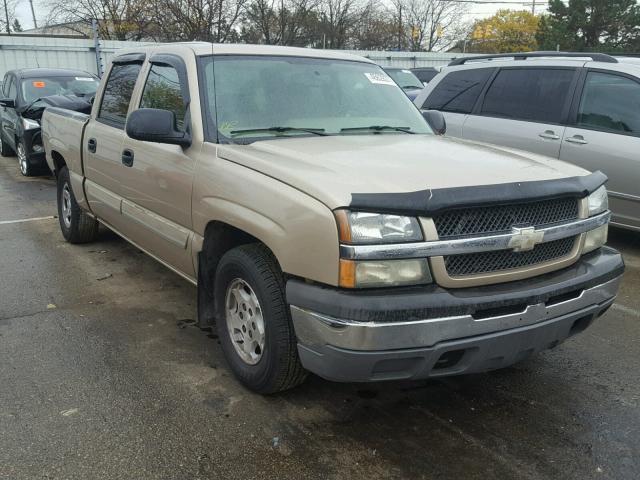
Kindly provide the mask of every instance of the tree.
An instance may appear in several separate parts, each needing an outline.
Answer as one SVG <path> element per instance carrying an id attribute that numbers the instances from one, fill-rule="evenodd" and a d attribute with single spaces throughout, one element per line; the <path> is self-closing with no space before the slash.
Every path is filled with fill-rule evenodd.
<path id="1" fill-rule="evenodd" d="M 561 0 L 550 0 L 548 12 L 541 20 L 537 38 L 539 44 L 542 49 L 555 50 L 558 46 L 561 50 L 584 51 L 635 51 L 640 45 L 640 7 L 635 0 L 570 0 L 566 6 Z"/>
<path id="2" fill-rule="evenodd" d="M 16 18 L 15 18 L 12 24 L 12 28 L 11 26 L 13 32 L 22 32 L 23 30 L 23 29 L 18 19 Z"/>
<path id="3" fill-rule="evenodd" d="M 249 43 L 255 43 L 279 45 L 307 46 L 312 40 L 309 26 L 317 21 L 316 14 L 317 0 L 253 0 L 247 7 L 245 15 L 245 22 L 242 33 L 242 39 Z"/>
<path id="4" fill-rule="evenodd" d="M 451 2 L 447 0 L 393 0 L 395 12 L 398 39 L 396 48 L 407 49 L 411 51 L 432 51 L 445 48 L 458 39 L 461 31 L 463 14 L 466 10 L 466 4 L 458 2 Z"/>
<path id="5" fill-rule="evenodd" d="M 504 9 L 499 11 L 492 17 L 476 21 L 472 28 L 471 35 L 471 40 L 468 44 L 468 51 L 482 53 L 500 53 L 526 51 L 532 51 L 537 49 L 536 35 L 540 18 L 527 11 L 517 11 Z"/>
<path id="6" fill-rule="evenodd" d="M 196 40 L 220 43 L 238 40 L 235 28 L 244 9 L 246 0 L 156 0 L 158 7 L 153 18 L 154 29 L 158 32 L 153 36 L 164 41 L 189 41 Z"/>
<path id="7" fill-rule="evenodd" d="M 53 0 L 49 5 L 51 14 L 47 20 L 47 24 L 63 23 L 72 24 L 78 24 L 77 31 L 85 36 L 90 30 L 92 22 L 96 18 L 98 25 L 98 31 L 101 38 L 115 40 L 141 40 L 146 37 L 154 14 L 157 10 L 157 6 L 146 0 Z"/>

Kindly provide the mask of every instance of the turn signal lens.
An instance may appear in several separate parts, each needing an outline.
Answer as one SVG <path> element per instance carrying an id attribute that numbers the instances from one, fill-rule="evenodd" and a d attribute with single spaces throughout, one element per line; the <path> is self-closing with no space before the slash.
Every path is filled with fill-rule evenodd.
<path id="1" fill-rule="evenodd" d="M 608 223 L 586 233 L 584 246 L 583 253 L 587 253 L 595 250 L 601 247 L 606 244 L 608 236 Z"/>
<path id="2" fill-rule="evenodd" d="M 340 286 L 346 288 L 374 288 L 413 285 L 431 283 L 432 279 L 426 259 L 414 259 L 371 261 L 356 261 L 340 259 Z"/>

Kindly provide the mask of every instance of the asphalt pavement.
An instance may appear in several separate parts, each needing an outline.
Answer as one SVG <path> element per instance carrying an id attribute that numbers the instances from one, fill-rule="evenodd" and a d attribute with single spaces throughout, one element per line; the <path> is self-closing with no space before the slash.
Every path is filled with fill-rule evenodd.
<path id="1" fill-rule="evenodd" d="M 105 229 L 97 242 L 79 247 L 63 242 L 56 216 L 54 179 L 45 177 L 23 178 L 14 158 L 0 158 L 0 479 L 394 479 L 638 479 L 640 471 L 640 234 L 612 230 L 610 244 L 622 251 L 628 267 L 616 305 L 584 333 L 549 351 L 514 367 L 490 373 L 430 381 L 362 385 L 332 383 L 313 376 L 295 390 L 268 397 L 254 395 L 235 382 L 225 362 L 215 334 L 195 327 L 196 288 Z"/>

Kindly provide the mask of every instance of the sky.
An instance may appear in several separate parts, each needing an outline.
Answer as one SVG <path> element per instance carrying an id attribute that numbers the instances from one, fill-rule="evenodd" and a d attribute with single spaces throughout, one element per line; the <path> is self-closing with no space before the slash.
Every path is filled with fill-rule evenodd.
<path id="1" fill-rule="evenodd" d="M 532 0 L 503 0 L 499 3 L 485 0 L 477 0 L 478 3 L 470 3 L 468 11 L 467 18 L 471 21 L 493 15 L 498 10 L 504 8 L 515 9 L 520 10 L 524 9 L 531 10 Z M 25 30 L 33 27 L 32 17 L 29 4 L 29 0 L 17 0 L 15 14 Z M 34 4 L 36 11 L 36 17 L 40 23 L 46 17 L 47 12 L 41 1 L 34 0 Z M 536 0 L 536 13 L 541 13 L 546 10 L 546 0 Z"/>

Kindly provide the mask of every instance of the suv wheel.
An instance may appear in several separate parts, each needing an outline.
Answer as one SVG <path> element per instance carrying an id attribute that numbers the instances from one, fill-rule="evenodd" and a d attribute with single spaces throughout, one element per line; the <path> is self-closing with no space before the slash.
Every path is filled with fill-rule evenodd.
<path id="1" fill-rule="evenodd" d="M 2 139 L 1 134 L 0 137 L 0 156 L 6 157 L 10 157 L 15 155 L 15 153 L 7 143 Z"/>
<path id="2" fill-rule="evenodd" d="M 64 237 L 69 243 L 87 243 L 95 240 L 98 234 L 98 222 L 81 209 L 77 203 L 70 184 L 69 173 L 67 167 L 63 167 L 58 174 L 57 183 L 57 192 L 58 214 L 61 230 Z"/>
<path id="3" fill-rule="evenodd" d="M 235 376 L 248 388 L 259 393 L 267 394 L 289 389 L 301 383 L 307 376 L 297 355 L 297 344 L 284 291 L 284 279 L 276 260 L 267 248 L 258 244 L 242 245 L 227 252 L 219 262 L 214 283 L 216 306 L 216 324 L 223 352 Z"/>

